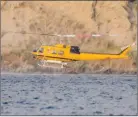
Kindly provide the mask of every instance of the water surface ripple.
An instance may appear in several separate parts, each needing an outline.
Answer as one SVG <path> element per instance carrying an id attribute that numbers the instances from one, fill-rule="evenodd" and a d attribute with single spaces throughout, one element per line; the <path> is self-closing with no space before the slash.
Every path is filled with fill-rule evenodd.
<path id="1" fill-rule="evenodd" d="M 1 105 L 2 107 L 1 111 L 2 115 L 137 115 L 137 77 L 133 75 L 45 75 L 43 74 L 39 75 L 33 74 L 35 75 L 28 75 L 20 74 L 22 75 L 14 74 L 1 74 Z"/>

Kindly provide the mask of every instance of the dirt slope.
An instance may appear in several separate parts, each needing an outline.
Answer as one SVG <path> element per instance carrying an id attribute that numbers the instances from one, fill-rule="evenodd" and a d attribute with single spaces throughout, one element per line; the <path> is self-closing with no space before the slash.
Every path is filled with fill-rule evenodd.
<path id="1" fill-rule="evenodd" d="M 117 53 L 120 51 L 120 47 L 133 43 L 136 39 L 136 14 L 137 6 L 134 2 L 132 3 L 125 1 L 105 1 L 107 2 L 99 1 L 69 1 L 65 2 L 65 1 L 58 2 L 52 1 L 53 2 L 47 1 L 43 1 L 39 2 L 37 1 L 31 2 L 33 1 L 26 2 L 18 1 L 2 1 L 1 4 L 1 17 L 2 15 L 1 22 L 2 26 L 1 27 L 1 33 L 2 33 L 1 37 L 2 61 L 2 70 L 26 71 L 30 70 L 32 71 L 36 70 L 39 71 L 40 69 L 35 65 L 35 61 L 30 57 L 29 51 L 31 51 L 36 47 L 40 46 L 41 43 L 48 44 L 54 44 L 59 43 L 59 38 L 55 37 L 42 36 L 38 35 L 26 35 L 14 33 L 6 33 L 6 31 L 15 31 L 21 32 L 21 31 L 37 33 L 48 33 L 71 34 L 92 33 L 109 34 L 118 34 L 118 37 L 108 37 L 106 36 L 98 38 L 90 38 L 76 39 L 78 38 L 64 40 L 63 43 L 68 44 L 81 46 L 80 47 L 82 51 L 95 52 L 112 52 Z M 101 70 L 103 66 L 106 68 L 114 69 L 116 72 L 120 67 L 121 71 L 131 72 L 136 70 L 135 59 L 133 59 L 122 62 L 123 61 L 112 61 L 112 65 L 109 66 L 108 62 L 92 62 L 77 64 L 73 67 L 72 71 L 74 70 L 77 72 L 92 72 L 97 70 Z M 118 62 L 123 64 L 117 64 Z M 126 69 L 130 67 L 132 69 Z"/>

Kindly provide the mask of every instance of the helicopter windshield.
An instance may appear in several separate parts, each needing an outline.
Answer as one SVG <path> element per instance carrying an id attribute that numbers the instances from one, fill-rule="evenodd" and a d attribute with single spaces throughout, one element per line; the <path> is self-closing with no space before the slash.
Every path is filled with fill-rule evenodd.
<path id="1" fill-rule="evenodd" d="M 38 52 L 43 53 L 44 49 L 44 48 L 41 47 Z"/>
<path id="2" fill-rule="evenodd" d="M 38 49 L 34 49 L 33 52 L 37 52 Z"/>

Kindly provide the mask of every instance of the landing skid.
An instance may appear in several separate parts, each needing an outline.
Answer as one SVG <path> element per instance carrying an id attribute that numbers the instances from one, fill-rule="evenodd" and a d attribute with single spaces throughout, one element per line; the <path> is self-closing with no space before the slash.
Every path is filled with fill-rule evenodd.
<path id="1" fill-rule="evenodd" d="M 67 63 L 64 63 L 60 61 L 56 61 L 46 60 L 42 60 L 38 62 L 38 66 L 45 68 L 54 68 L 58 69 L 61 68 L 62 69 L 66 67 Z"/>

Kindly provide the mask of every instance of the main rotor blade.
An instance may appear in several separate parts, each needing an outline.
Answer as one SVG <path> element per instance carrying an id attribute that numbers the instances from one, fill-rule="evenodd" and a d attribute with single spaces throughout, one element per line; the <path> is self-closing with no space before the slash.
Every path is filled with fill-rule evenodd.
<path id="1" fill-rule="evenodd" d="M 107 36 L 113 36 L 114 37 L 119 35 L 116 34 L 102 34 L 104 35 L 100 34 L 95 34 L 91 35 L 94 37 Z"/>
<path id="2" fill-rule="evenodd" d="M 93 35 L 89 34 L 83 34 L 79 35 L 81 34 L 77 35 L 72 34 L 68 35 L 63 35 L 57 34 L 53 34 L 53 36 L 66 37 L 97 37 L 106 36 L 110 36 L 114 37 L 119 35 L 113 34 L 106 35 L 98 34 L 91 34 Z"/>
<path id="3" fill-rule="evenodd" d="M 14 33 L 25 34 L 29 34 L 33 35 L 31 34 L 40 35 L 45 35 L 52 36 L 56 36 L 54 34 L 46 33 L 48 34 L 42 33 L 36 33 L 24 32 L 25 31 L 19 32 L 7 31 L 4 32 L 7 33 Z"/>
<path id="4" fill-rule="evenodd" d="M 75 37 L 77 35 L 64 35 L 54 34 L 54 36 L 65 37 Z"/>
<path id="5" fill-rule="evenodd" d="M 63 35 L 59 34 L 55 34 L 45 33 L 36 33 L 24 32 L 26 31 L 18 32 L 8 31 L 4 33 L 14 33 L 25 34 L 29 34 L 33 35 L 31 34 L 38 35 L 43 35 L 52 36 L 65 37 L 71 38 L 76 37 L 84 37 L 82 38 L 89 37 L 89 38 L 92 37 L 97 37 L 106 36 L 110 36 L 115 37 L 119 35 L 115 34 L 77 34 L 79 35 L 71 34 Z"/>

